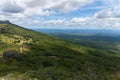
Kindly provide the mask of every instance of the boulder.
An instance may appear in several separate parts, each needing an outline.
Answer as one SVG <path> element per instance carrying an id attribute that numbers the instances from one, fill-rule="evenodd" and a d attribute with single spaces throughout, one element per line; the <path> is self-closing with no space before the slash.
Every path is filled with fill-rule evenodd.
<path id="1" fill-rule="evenodd" d="M 13 51 L 5 51 L 3 54 L 3 58 L 7 58 L 5 59 L 11 58 L 16 59 L 20 59 L 20 54 L 17 53 Z"/>

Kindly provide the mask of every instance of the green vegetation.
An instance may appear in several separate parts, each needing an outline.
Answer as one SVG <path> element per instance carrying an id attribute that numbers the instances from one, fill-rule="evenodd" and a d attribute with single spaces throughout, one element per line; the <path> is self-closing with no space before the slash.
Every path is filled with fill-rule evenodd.
<path id="1" fill-rule="evenodd" d="M 85 46 L 95 48 L 93 49 L 97 48 L 96 49 L 106 50 L 107 52 L 119 55 L 120 49 L 120 36 L 118 35 L 106 34 L 102 35 L 104 34 L 95 34 L 91 35 L 87 34 L 85 35 L 78 33 L 80 34 L 76 34 L 68 33 L 70 34 L 64 33 L 65 34 L 61 33 L 57 34 L 58 33 L 53 34 L 55 33 L 50 34 L 61 38 L 72 42 L 78 44 Z"/>
<path id="2" fill-rule="evenodd" d="M 30 30 L 22 28 L 12 24 L 10 24 L 6 27 L 0 31 L 0 51 L 1 55 L 0 62 L 0 73 L 1 79 L 3 78 L 9 80 L 25 80 L 29 79 L 36 80 L 34 79 L 43 80 L 118 80 L 120 79 L 119 75 L 120 69 L 120 57 L 113 54 L 110 54 L 108 51 L 104 50 L 87 47 L 62 40 L 55 37 L 53 37 L 40 33 Z M 2 55 L 4 51 L 9 51 L 9 50 L 13 51 L 21 55 L 21 58 L 19 59 L 8 58 L 8 59 L 3 58 Z"/>

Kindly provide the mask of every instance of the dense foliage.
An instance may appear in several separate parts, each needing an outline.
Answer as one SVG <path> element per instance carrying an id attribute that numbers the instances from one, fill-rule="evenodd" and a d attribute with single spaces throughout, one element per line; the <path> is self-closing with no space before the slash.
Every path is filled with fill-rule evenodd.
<path id="1" fill-rule="evenodd" d="M 2 25 L 2 29 L 0 32 L 0 51 L 1 55 L 0 62 L 0 73 L 1 79 L 3 78 L 9 80 L 25 80 L 29 79 L 36 80 L 34 79 L 43 80 L 119 80 L 120 61 L 120 57 L 113 54 L 110 54 L 108 51 L 104 50 L 87 47 L 86 47 L 62 40 L 55 37 L 53 37 L 40 33 L 30 30 L 11 24 Z M 3 58 L 2 55 L 4 51 L 10 51 L 10 50 L 15 52 L 21 55 L 21 58 L 19 59 L 8 58 L 8 59 Z"/>

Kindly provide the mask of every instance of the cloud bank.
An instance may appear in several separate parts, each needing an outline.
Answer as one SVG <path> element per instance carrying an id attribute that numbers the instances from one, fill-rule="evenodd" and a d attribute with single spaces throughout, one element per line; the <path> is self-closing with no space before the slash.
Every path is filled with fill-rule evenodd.
<path id="1" fill-rule="evenodd" d="M 107 29 L 120 29 L 120 0 L 81 0 L 36 0 L 5 0 L 0 2 L 0 16 L 1 20 L 9 20 L 14 23 L 25 27 L 32 28 L 83 28 L 89 28 L 102 29 L 100 28 Z M 87 16 L 82 15 L 78 15 L 82 13 L 85 14 Z M 63 16 L 69 14 L 71 16 Z M 86 9 L 86 13 L 83 13 L 85 11 Z M 92 13 L 93 12 L 95 13 Z"/>

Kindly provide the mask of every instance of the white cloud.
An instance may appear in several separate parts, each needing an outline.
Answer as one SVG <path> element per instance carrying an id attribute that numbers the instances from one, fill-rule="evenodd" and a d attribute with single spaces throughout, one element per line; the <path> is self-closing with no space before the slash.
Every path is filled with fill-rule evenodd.
<path id="1" fill-rule="evenodd" d="M 71 22 L 74 23 L 78 23 L 87 21 L 89 18 L 89 17 L 84 18 L 80 18 L 76 17 L 72 19 Z"/>
<path id="2" fill-rule="evenodd" d="M 61 20 L 53 20 L 47 21 L 44 23 L 51 24 L 55 24 L 59 25 L 64 24 L 64 22 L 67 20 L 63 19 Z"/>
<path id="3" fill-rule="evenodd" d="M 3 20 L 9 20 L 14 23 L 21 25 L 28 26 L 56 26 L 59 28 L 60 26 L 64 28 L 65 26 L 69 28 L 76 28 L 74 27 L 81 28 L 119 28 L 120 24 L 120 7 L 119 2 L 120 0 L 115 0 L 117 1 L 111 0 L 76 0 L 2 0 L 0 4 L 0 19 Z M 103 9 L 95 13 L 96 14 L 92 16 L 82 17 L 74 17 L 70 19 L 64 19 L 66 18 L 58 19 L 52 19 L 52 16 L 50 20 L 41 19 L 35 19 L 34 21 L 33 17 L 39 16 L 41 17 L 46 16 L 50 16 L 54 14 L 62 13 L 66 14 L 71 12 L 72 11 L 77 10 L 83 7 L 84 6 L 92 3 L 96 1 L 101 1 L 106 5 L 110 7 L 105 8 L 105 10 L 103 6 L 98 6 L 97 8 Z M 95 8 L 92 8 L 93 11 Z"/>
<path id="4" fill-rule="evenodd" d="M 95 14 L 96 17 L 99 18 L 116 18 L 114 17 L 119 18 L 120 18 L 120 10 L 114 10 L 106 9 L 104 10 L 103 10 Z"/>
<path id="5" fill-rule="evenodd" d="M 90 28 L 94 29 L 92 28 L 97 29 L 120 29 L 120 18 L 98 18 L 94 16 L 92 17 L 81 17 L 83 18 L 79 17 L 76 17 L 69 20 L 63 19 L 55 20 L 51 20 L 47 21 L 43 20 L 42 23 L 37 23 L 40 24 L 42 26 L 51 26 L 59 28 L 82 28 L 83 29 Z"/>
<path id="6" fill-rule="evenodd" d="M 51 5 L 51 8 L 62 11 L 63 12 L 69 12 L 75 10 L 76 10 L 81 7 L 91 3 L 94 1 L 92 0 L 87 1 L 89 0 L 64 0 L 56 2 L 52 7 Z"/>
<path id="7" fill-rule="evenodd" d="M 20 13 L 22 14 L 31 12 L 30 13 L 30 14 L 34 14 L 39 13 L 37 14 L 42 15 L 47 11 L 47 14 L 48 12 L 50 13 L 50 11 L 48 11 L 49 10 L 53 11 L 56 10 L 66 12 L 72 11 L 77 9 L 83 6 L 93 2 L 93 0 L 88 0 L 90 1 L 86 0 L 57 0 L 59 1 L 53 0 L 36 0 L 38 1 L 32 0 L 3 0 L 5 1 L 1 1 L 0 6 L 1 8 L 0 9 L 2 12 L 13 13 Z"/>
<path id="8" fill-rule="evenodd" d="M 2 2 L 1 0 L 0 7 L 0 16 L 1 20 L 9 20 L 13 22 L 14 20 L 14 23 L 21 23 L 25 22 L 25 18 L 28 21 L 32 21 L 31 18 L 35 16 L 49 16 L 53 14 L 57 14 L 58 12 L 62 12 L 62 13 L 66 12 L 70 12 L 71 11 L 76 10 L 81 7 L 85 5 L 89 4 L 93 2 L 93 0 L 88 0 L 90 1 L 86 0 L 36 0 L 38 1 L 34 0 L 3 0 Z M 56 24 L 62 22 L 58 20 L 56 23 Z M 18 22 L 16 21 L 22 21 L 23 19 L 23 22 Z M 48 22 L 50 22 L 49 20 Z"/>

